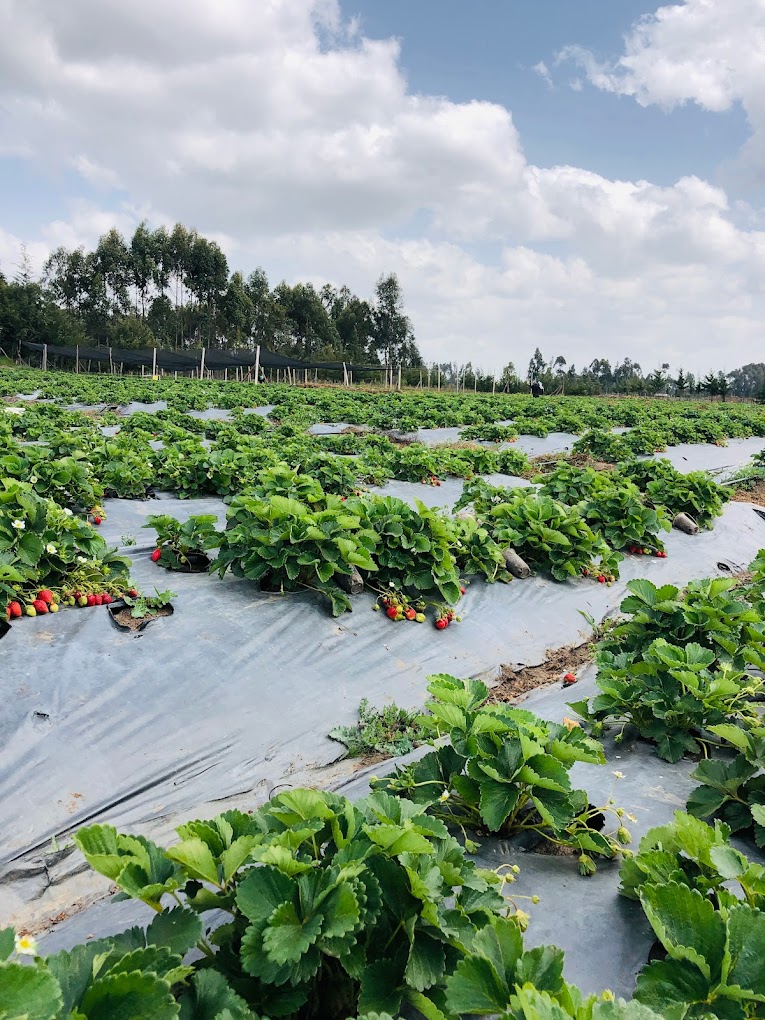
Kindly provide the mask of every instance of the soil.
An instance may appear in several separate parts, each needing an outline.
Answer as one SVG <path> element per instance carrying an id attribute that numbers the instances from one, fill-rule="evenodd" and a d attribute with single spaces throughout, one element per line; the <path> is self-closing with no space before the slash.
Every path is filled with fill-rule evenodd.
<path id="1" fill-rule="evenodd" d="M 140 618 L 136 618 L 132 617 L 130 607 L 124 607 L 112 615 L 116 623 L 132 631 L 138 631 L 144 623 L 157 618 L 172 615 L 173 611 L 172 606 L 164 606 L 156 611 Z"/>
<path id="2" fill-rule="evenodd" d="M 765 506 L 765 480 L 761 480 L 756 482 L 751 489 L 739 489 L 735 491 L 731 497 L 733 501 L 754 503 L 761 506 Z"/>
<path id="3" fill-rule="evenodd" d="M 546 661 L 539 665 L 516 670 L 508 665 L 502 665 L 499 682 L 491 691 L 491 702 L 513 702 L 523 695 L 537 688 L 561 682 L 563 674 L 574 671 L 591 659 L 593 646 L 590 641 L 580 645 L 568 645 L 549 652 Z"/>

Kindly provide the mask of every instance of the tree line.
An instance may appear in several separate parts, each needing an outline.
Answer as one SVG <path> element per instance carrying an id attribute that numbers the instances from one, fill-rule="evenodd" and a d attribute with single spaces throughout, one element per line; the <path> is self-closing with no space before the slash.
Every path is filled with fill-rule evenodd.
<path id="1" fill-rule="evenodd" d="M 40 280 L 34 279 L 26 254 L 12 279 L 0 274 L 0 347 L 9 357 L 20 357 L 22 341 L 71 346 L 105 346 L 127 348 L 253 350 L 258 345 L 296 359 L 370 365 L 401 365 L 407 383 L 481 391 L 524 392 L 537 378 L 549 393 L 588 395 L 615 393 L 684 396 L 700 394 L 726 399 L 729 394 L 765 400 L 765 363 L 752 363 L 728 373 L 720 371 L 698 379 L 681 369 L 673 376 L 667 363 L 644 373 L 640 364 L 628 357 L 614 364 L 598 357 L 580 371 L 561 355 L 546 358 L 537 347 L 523 376 L 511 361 L 498 377 L 468 363 L 423 363 L 396 274 L 381 275 L 369 300 L 358 296 L 345 286 L 279 283 L 272 288 L 262 268 L 247 275 L 231 270 L 220 246 L 181 224 L 153 230 L 142 222 L 128 240 L 113 228 L 100 238 L 94 250 L 57 248 L 46 261 Z"/>
<path id="2" fill-rule="evenodd" d="M 253 349 L 259 344 L 275 352 L 303 360 L 344 361 L 352 364 L 417 366 L 422 363 L 410 319 L 405 312 L 400 284 L 395 274 L 380 276 L 371 301 L 357 296 L 346 286 L 279 283 L 272 289 L 263 268 L 248 275 L 230 271 L 225 254 L 217 244 L 179 223 L 170 231 L 163 227 L 152 230 L 143 222 L 127 240 L 114 228 L 100 238 L 94 250 L 59 248 L 46 260 L 40 280 L 34 280 L 26 255 L 13 279 L 7 280 L 0 271 L 0 343 L 9 355 L 18 354 L 22 340 L 71 346 L 109 346 L 117 348 L 165 348 L 183 350 L 205 347 L 224 350 Z"/>

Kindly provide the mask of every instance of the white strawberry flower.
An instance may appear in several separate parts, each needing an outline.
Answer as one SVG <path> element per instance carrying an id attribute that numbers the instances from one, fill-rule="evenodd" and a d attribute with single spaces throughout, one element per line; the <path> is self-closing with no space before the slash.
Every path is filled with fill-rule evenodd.
<path id="1" fill-rule="evenodd" d="M 37 483 L 38 479 L 36 475 L 32 475 L 30 478 L 30 483 L 33 485 Z"/>
<path id="2" fill-rule="evenodd" d="M 24 521 L 18 519 L 11 522 L 14 529 L 21 530 L 25 530 L 25 525 Z"/>
<path id="3" fill-rule="evenodd" d="M 17 954 L 37 956 L 37 946 L 36 941 L 32 936 L 17 935 L 15 939 L 15 947 Z"/>
<path id="4" fill-rule="evenodd" d="M 64 514 L 68 517 L 72 517 L 73 513 L 71 509 L 67 508 L 63 508 L 63 510 Z"/>
<path id="5" fill-rule="evenodd" d="M 77 563 L 81 564 L 85 564 L 87 561 L 86 557 L 81 556 L 77 556 L 76 559 Z"/>
<path id="6" fill-rule="evenodd" d="M 53 543 L 49 543 L 46 547 L 46 552 L 51 555 L 58 553 L 56 547 Z"/>

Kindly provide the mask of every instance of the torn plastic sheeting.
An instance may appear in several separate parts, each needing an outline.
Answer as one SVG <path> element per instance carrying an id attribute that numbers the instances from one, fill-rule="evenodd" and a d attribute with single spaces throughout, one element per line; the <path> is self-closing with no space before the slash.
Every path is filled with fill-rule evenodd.
<path id="1" fill-rule="evenodd" d="M 240 579 L 163 572 L 149 560 L 150 542 L 134 556 L 134 577 L 146 591 L 169 588 L 177 593 L 174 617 L 155 621 L 140 636 L 116 630 L 105 610 L 66 610 L 51 618 L 19 621 L 2 641 L 5 711 L 0 719 L 0 867 L 0 915 L 22 922 L 57 913 L 66 897 L 65 879 L 48 896 L 40 852 L 52 839 L 96 819 L 151 835 L 198 813 L 202 803 L 252 804 L 258 792 L 283 781 L 297 769 L 334 762 L 341 748 L 325 736 L 333 726 L 353 723 L 362 697 L 380 705 L 389 698 L 405 706 L 420 706 L 425 699 L 425 676 L 444 671 L 458 676 L 495 675 L 501 663 L 533 665 L 544 661 L 546 649 L 581 641 L 586 632 L 582 611 L 599 620 L 619 605 L 631 576 L 678 583 L 718 573 L 718 563 L 743 569 L 765 543 L 765 523 L 747 503 L 729 506 L 714 531 L 691 538 L 675 531 L 667 537 L 668 559 L 626 559 L 622 580 L 611 587 L 585 581 L 557 584 L 538 577 L 505 585 L 472 584 L 459 606 L 464 622 L 441 633 L 429 626 L 394 624 L 372 609 L 370 594 L 354 598 L 355 612 L 334 620 L 312 593 L 284 596 L 258 592 L 254 584 Z M 107 501 L 107 538 L 133 531 L 137 539 L 146 514 L 158 512 L 157 501 Z M 160 508 L 181 517 L 212 509 L 209 500 L 164 500 Z"/>
<path id="2" fill-rule="evenodd" d="M 161 400 L 153 402 L 148 402 L 132 401 L 125 405 L 120 405 L 119 413 L 126 416 L 139 412 L 144 413 L 154 413 L 161 410 L 167 410 L 168 404 L 166 400 Z"/>

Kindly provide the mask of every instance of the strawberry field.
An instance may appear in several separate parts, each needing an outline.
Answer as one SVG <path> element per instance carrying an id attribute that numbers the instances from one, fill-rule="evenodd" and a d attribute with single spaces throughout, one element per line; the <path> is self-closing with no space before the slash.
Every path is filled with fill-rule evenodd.
<path id="1" fill-rule="evenodd" d="M 0 916 L 13 926 L 0 931 L 0 1017 L 346 1018 L 500 1016 L 529 1020 L 765 1017 L 761 956 L 765 949 L 765 776 L 762 671 L 765 666 L 765 521 L 752 503 L 732 501 L 728 478 L 765 448 L 765 409 L 756 405 L 335 389 L 8 370 L 0 373 L 0 656 L 4 703 L 0 747 Z M 359 767 L 328 734 L 354 725 L 362 700 L 420 712 L 414 737 Z M 520 702 L 507 678 L 547 663 L 547 683 Z"/>

